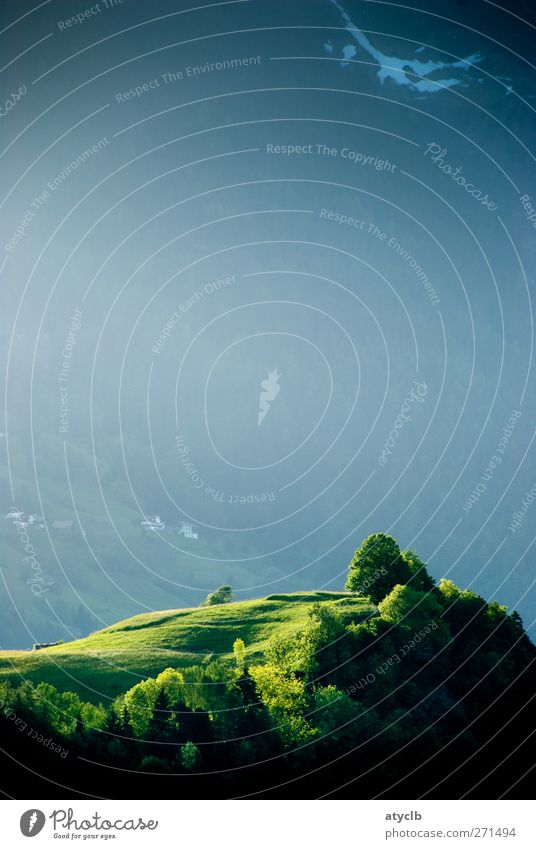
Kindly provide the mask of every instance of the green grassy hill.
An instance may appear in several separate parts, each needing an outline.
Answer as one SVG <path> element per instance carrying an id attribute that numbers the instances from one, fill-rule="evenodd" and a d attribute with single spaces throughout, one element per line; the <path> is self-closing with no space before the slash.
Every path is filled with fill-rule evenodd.
<path id="1" fill-rule="evenodd" d="M 202 608 L 163 611 L 135 616 L 76 641 L 36 651 L 0 651 L 0 680 L 9 679 L 15 686 L 25 680 L 37 683 L 44 681 L 52 684 L 60 690 L 76 691 L 84 700 L 97 702 L 125 691 L 143 678 L 156 675 L 165 668 L 187 666 L 199 663 L 208 656 L 231 659 L 233 642 L 240 637 L 246 644 L 249 659 L 261 660 L 268 640 L 274 635 L 288 636 L 304 624 L 313 604 L 331 602 L 355 621 L 367 618 L 376 610 L 367 600 L 344 593 L 312 592 L 270 596 L 266 598 Z"/>

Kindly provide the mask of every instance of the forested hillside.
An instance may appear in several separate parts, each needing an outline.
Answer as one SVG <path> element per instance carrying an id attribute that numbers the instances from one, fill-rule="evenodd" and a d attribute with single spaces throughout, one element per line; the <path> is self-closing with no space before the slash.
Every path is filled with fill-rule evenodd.
<path id="1" fill-rule="evenodd" d="M 530 779 L 532 701 L 536 692 L 534 669 L 536 649 L 526 635 L 519 615 L 443 579 L 437 586 L 414 551 L 401 552 L 393 537 L 375 533 L 357 550 L 349 568 L 346 594 L 299 594 L 135 617 L 77 642 L 35 652 L 3 654 L 0 686 L 2 738 L 12 770 L 14 759 L 40 774 L 43 794 L 67 785 L 79 794 L 115 795 L 119 779 L 125 797 L 286 796 L 289 782 L 295 797 L 315 795 L 455 798 L 463 796 L 486 798 L 522 795 Z M 25 769 L 14 769 L 22 782 Z"/>

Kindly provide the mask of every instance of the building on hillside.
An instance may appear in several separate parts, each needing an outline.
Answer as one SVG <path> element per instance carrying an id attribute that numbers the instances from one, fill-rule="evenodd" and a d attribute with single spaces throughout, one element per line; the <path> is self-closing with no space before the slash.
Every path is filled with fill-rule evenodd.
<path id="1" fill-rule="evenodd" d="M 45 526 L 43 525 L 44 521 L 44 517 L 42 515 L 38 514 L 28 514 L 27 516 L 27 520 L 31 525 L 37 524 L 40 526 Z"/>
<path id="2" fill-rule="evenodd" d="M 161 520 L 160 515 L 153 515 L 151 516 L 145 516 L 143 522 L 142 520 L 140 524 L 142 528 L 155 532 L 165 530 L 165 524 Z"/>
<path id="3" fill-rule="evenodd" d="M 184 536 L 184 538 L 198 540 L 198 534 L 197 530 L 191 523 L 183 522 L 176 524 L 167 524 L 162 521 L 160 515 L 147 515 L 140 523 L 141 527 L 146 530 L 154 532 L 167 530 L 170 533 Z"/>
<path id="4" fill-rule="evenodd" d="M 177 535 L 183 535 L 185 538 L 197 540 L 198 538 L 198 533 L 196 529 L 189 523 L 181 523 L 177 529 Z"/>
<path id="5" fill-rule="evenodd" d="M 19 511 L 13 508 L 4 516 L 4 520 L 11 520 L 15 526 L 24 529 L 30 526 L 36 526 L 40 528 L 44 528 L 44 517 L 38 514 L 29 514 L 23 511 Z"/>

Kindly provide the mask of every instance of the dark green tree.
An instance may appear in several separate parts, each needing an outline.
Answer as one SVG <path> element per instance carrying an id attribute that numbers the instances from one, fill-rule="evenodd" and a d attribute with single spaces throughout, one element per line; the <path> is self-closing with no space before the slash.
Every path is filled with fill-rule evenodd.
<path id="1" fill-rule="evenodd" d="M 433 590 L 435 585 L 434 581 L 428 572 L 426 566 L 416 553 L 411 550 L 402 552 L 401 557 L 409 567 L 411 575 L 408 583 L 413 589 L 425 592 L 429 592 Z"/>
<path id="2" fill-rule="evenodd" d="M 406 584 L 411 576 L 410 566 L 402 557 L 399 546 L 391 536 L 383 533 L 377 533 L 368 537 L 356 551 L 350 564 L 346 588 L 360 595 L 369 596 L 376 604 L 380 601 L 398 584 Z"/>
<path id="3" fill-rule="evenodd" d="M 147 739 L 156 742 L 166 742 L 170 739 L 172 730 L 170 722 L 171 712 L 168 697 L 162 688 L 158 694 L 155 703 L 152 717 L 149 723 L 147 734 Z"/>
<path id="4" fill-rule="evenodd" d="M 408 628 L 419 629 L 430 623 L 441 623 L 441 617 L 443 610 L 443 605 L 439 597 L 435 594 L 431 594 L 416 590 L 412 585 L 397 585 L 379 604 L 379 611 L 383 619 L 394 624 L 401 624 Z"/>
<path id="5" fill-rule="evenodd" d="M 123 728 L 122 718 L 118 714 L 115 705 L 112 705 L 108 710 L 106 720 L 103 728 L 104 732 L 112 737 L 117 737 L 121 735 Z"/>

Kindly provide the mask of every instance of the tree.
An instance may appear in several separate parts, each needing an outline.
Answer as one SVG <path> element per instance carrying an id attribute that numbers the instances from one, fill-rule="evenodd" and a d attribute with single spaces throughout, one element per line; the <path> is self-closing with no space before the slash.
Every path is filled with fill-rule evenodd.
<path id="1" fill-rule="evenodd" d="M 347 752 L 357 745 L 365 743 L 381 730 L 382 725 L 372 708 L 365 709 L 358 701 L 350 699 L 346 694 L 332 685 L 314 688 L 314 720 L 318 730 L 320 739 L 318 744 L 327 749 L 331 758 L 339 751 Z"/>
<path id="2" fill-rule="evenodd" d="M 118 707 L 118 719 L 120 727 L 120 735 L 130 741 L 134 736 L 134 730 L 129 710 L 124 703 Z"/>
<path id="3" fill-rule="evenodd" d="M 332 670 L 339 668 L 344 661 L 344 657 L 348 644 L 345 624 L 340 612 L 331 602 L 315 603 L 310 611 L 307 624 L 298 634 L 297 644 L 302 658 L 301 663 L 296 667 L 297 671 L 301 671 L 310 679 L 326 674 L 329 675 Z"/>
<path id="4" fill-rule="evenodd" d="M 164 773 L 169 772 L 169 765 L 166 760 L 153 755 L 144 756 L 138 768 L 139 772 L 145 772 Z"/>
<path id="5" fill-rule="evenodd" d="M 427 571 L 426 566 L 416 553 L 411 550 L 402 552 L 401 557 L 409 567 L 411 575 L 408 582 L 413 589 L 419 590 L 425 592 L 429 592 L 433 590 L 435 585 L 434 581 Z"/>
<path id="6" fill-rule="evenodd" d="M 244 671 L 246 655 L 246 649 L 244 641 L 239 638 L 234 641 L 233 646 L 233 652 L 237 669 L 241 673 Z"/>
<path id="7" fill-rule="evenodd" d="M 202 602 L 200 606 L 213 606 L 213 605 L 229 603 L 232 600 L 233 594 L 231 585 L 222 585 L 215 591 L 207 595 L 206 599 Z"/>
<path id="8" fill-rule="evenodd" d="M 138 737 L 143 737 L 147 732 L 152 719 L 155 705 L 160 689 L 155 680 L 151 678 L 140 682 L 133 687 L 125 694 L 124 701 L 125 707 L 127 708 L 134 733 Z"/>
<path id="9" fill-rule="evenodd" d="M 410 585 L 397 585 L 379 604 L 379 609 L 382 619 L 394 624 L 401 624 L 414 629 L 418 629 L 430 623 L 440 623 L 443 606 L 436 595 L 418 591 Z"/>
<path id="10" fill-rule="evenodd" d="M 306 682 L 292 671 L 288 671 L 269 662 L 263 665 L 251 667 L 250 671 L 260 698 L 271 717 L 284 744 L 288 746 L 298 745 L 307 742 L 318 733 L 308 722 L 304 715 L 309 705 Z"/>
<path id="11" fill-rule="evenodd" d="M 407 584 L 412 574 L 408 564 L 401 555 L 399 546 L 391 536 L 381 533 L 377 533 L 368 537 L 356 551 L 350 564 L 346 588 L 360 595 L 368 595 L 376 604 L 380 601 L 398 584 Z"/>
<path id="12" fill-rule="evenodd" d="M 35 687 L 32 695 L 33 709 L 37 717 L 53 731 L 59 734 L 66 735 L 72 734 L 76 730 L 81 704 L 82 704 L 77 694 L 68 691 L 61 693 L 52 685 L 42 682 Z"/>
<path id="13" fill-rule="evenodd" d="M 181 747 L 180 755 L 182 766 L 186 769 L 190 770 L 194 768 L 199 758 L 200 750 L 193 742 L 189 741 Z"/>
<path id="14" fill-rule="evenodd" d="M 172 668 L 168 667 L 156 677 L 156 683 L 164 692 L 171 706 L 183 698 L 185 691 L 183 674 L 179 671 Z"/>
<path id="15" fill-rule="evenodd" d="M 85 729 L 104 729 L 107 719 L 107 712 L 102 704 L 96 705 L 86 702 L 80 702 L 80 721 Z"/>
<path id="16" fill-rule="evenodd" d="M 146 738 L 153 742 L 167 742 L 171 735 L 172 729 L 170 721 L 171 715 L 168 698 L 164 689 L 160 689 L 156 698 L 152 717 L 149 723 Z"/>
<path id="17" fill-rule="evenodd" d="M 121 711 L 121 707 L 114 704 L 108 709 L 106 720 L 103 729 L 106 734 L 113 738 L 121 736 L 123 730 L 123 726 L 120 715 Z"/>

